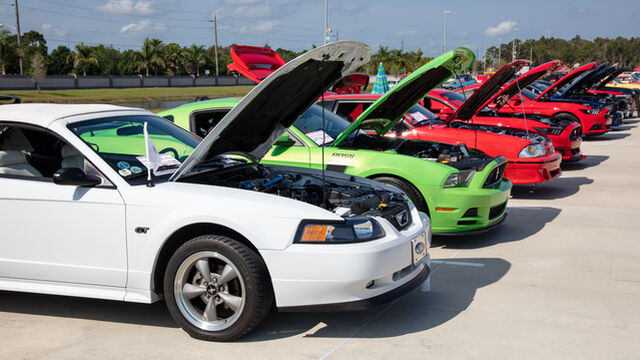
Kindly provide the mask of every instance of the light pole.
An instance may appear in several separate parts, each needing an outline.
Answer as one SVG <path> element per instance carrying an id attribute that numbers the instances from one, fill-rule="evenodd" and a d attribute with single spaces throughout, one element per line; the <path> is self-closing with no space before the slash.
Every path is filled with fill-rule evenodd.
<path id="1" fill-rule="evenodd" d="M 512 61 L 515 61 L 516 59 L 516 52 L 515 35 L 516 31 L 520 29 L 514 28 L 513 27 L 512 34 Z"/>
<path id="2" fill-rule="evenodd" d="M 498 45 L 498 59 L 497 68 L 500 68 L 501 66 L 501 38 L 499 38 Z"/>
<path id="3" fill-rule="evenodd" d="M 324 31 L 323 44 L 327 45 L 328 36 L 328 32 L 330 32 L 330 29 L 328 29 L 328 0 L 325 0 L 324 19 Z"/>
<path id="4" fill-rule="evenodd" d="M 446 22 L 447 14 L 453 12 L 450 10 L 444 10 L 443 13 L 443 53 L 446 53 L 447 49 L 446 40 L 447 27 Z"/>

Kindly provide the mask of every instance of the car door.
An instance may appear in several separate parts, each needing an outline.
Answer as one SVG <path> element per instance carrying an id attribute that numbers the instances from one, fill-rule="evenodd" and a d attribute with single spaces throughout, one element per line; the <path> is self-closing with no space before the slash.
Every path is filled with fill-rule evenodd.
<path id="1" fill-rule="evenodd" d="M 2 232 L 0 239 L 0 278 L 16 280 L 51 282 L 114 287 L 125 287 L 127 278 L 126 242 L 125 231 L 125 206 L 118 190 L 72 147 L 53 134 L 41 128 L 0 125 L 0 189 L 0 228 Z M 63 166 L 67 167 L 84 167 L 84 171 L 97 175 L 102 178 L 102 184 L 94 187 L 82 187 L 66 185 L 58 185 L 53 182 L 53 173 Z"/>

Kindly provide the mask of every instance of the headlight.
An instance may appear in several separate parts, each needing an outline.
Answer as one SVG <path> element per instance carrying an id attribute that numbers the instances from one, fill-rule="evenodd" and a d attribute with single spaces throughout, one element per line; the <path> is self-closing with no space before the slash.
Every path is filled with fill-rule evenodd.
<path id="1" fill-rule="evenodd" d="M 380 238 L 385 236 L 385 232 L 376 220 L 368 217 L 357 217 L 348 219 L 343 222 L 339 222 L 307 220 L 303 220 L 297 232 L 295 242 L 300 243 L 349 243 L 369 241 Z"/>
<path id="2" fill-rule="evenodd" d="M 600 108 L 593 108 L 589 109 L 580 109 L 580 111 L 586 114 L 594 115 L 598 115 L 602 109 Z"/>
<path id="3" fill-rule="evenodd" d="M 476 171 L 474 170 L 463 170 L 456 173 L 451 174 L 445 182 L 443 186 L 444 188 L 459 187 L 466 187 L 471 181 Z"/>
<path id="4" fill-rule="evenodd" d="M 541 143 L 535 143 L 537 144 L 532 144 L 527 146 L 520 152 L 519 157 L 528 158 L 545 156 L 547 153 L 545 145 Z"/>

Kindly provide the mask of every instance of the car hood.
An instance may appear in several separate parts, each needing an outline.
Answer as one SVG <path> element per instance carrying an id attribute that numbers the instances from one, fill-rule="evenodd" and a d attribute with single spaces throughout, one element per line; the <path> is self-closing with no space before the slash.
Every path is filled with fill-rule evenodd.
<path id="1" fill-rule="evenodd" d="M 616 71 L 617 66 L 606 66 L 609 64 L 603 64 L 589 73 L 585 74 L 582 78 L 578 79 L 575 83 L 562 94 L 562 96 L 567 95 L 571 93 L 578 94 L 584 94 L 593 87 L 610 74 Z"/>
<path id="2" fill-rule="evenodd" d="M 558 60 L 554 60 L 533 68 L 520 76 L 505 86 L 487 101 L 481 108 L 490 104 L 495 104 L 494 110 L 498 110 L 506 104 L 511 98 L 536 81 L 550 74 L 557 69 L 562 66 L 562 62 Z"/>
<path id="3" fill-rule="evenodd" d="M 625 71 L 625 69 L 619 67 L 613 71 L 606 76 L 606 77 L 599 81 L 599 83 L 594 87 L 597 89 L 604 89 L 604 87 L 619 75 Z"/>
<path id="4" fill-rule="evenodd" d="M 464 120 L 469 120 L 478 110 L 482 108 L 493 95 L 500 90 L 501 86 L 514 76 L 520 69 L 531 63 L 527 60 L 516 60 L 506 65 L 501 68 L 484 82 L 457 110 L 446 119 L 446 122 L 449 123 L 455 119 Z"/>
<path id="5" fill-rule="evenodd" d="M 230 51 L 233 62 L 227 65 L 229 70 L 236 71 L 253 81 L 259 83 L 276 70 L 286 63 L 276 52 L 269 48 L 263 47 L 248 46 L 232 45 Z"/>
<path id="6" fill-rule="evenodd" d="M 369 61 L 371 51 L 367 45 L 354 41 L 340 41 L 316 48 L 285 64 L 253 88 L 215 127 L 205 138 L 172 176 L 171 180 L 175 181 L 189 173 L 198 164 L 211 161 L 216 157 L 223 154 L 239 154 L 257 162 L 263 157 L 280 135 L 303 113 L 315 102 L 317 98 L 341 78 L 357 69 Z"/>
<path id="7" fill-rule="evenodd" d="M 472 51 L 466 48 L 459 47 L 444 54 L 432 60 L 409 75 L 383 95 L 363 112 L 360 116 L 353 121 L 352 125 L 336 138 L 332 145 L 336 146 L 351 134 L 360 129 L 375 130 L 379 135 L 383 135 L 397 123 L 402 120 L 405 113 L 431 90 L 456 73 L 467 71 L 472 67 L 475 57 Z"/>
<path id="8" fill-rule="evenodd" d="M 582 66 L 570 72 L 552 84 L 535 99 L 537 101 L 545 98 L 549 98 L 552 96 L 563 87 L 571 82 L 575 79 L 583 74 L 588 71 L 595 69 L 599 65 L 595 62 L 593 62 Z"/>

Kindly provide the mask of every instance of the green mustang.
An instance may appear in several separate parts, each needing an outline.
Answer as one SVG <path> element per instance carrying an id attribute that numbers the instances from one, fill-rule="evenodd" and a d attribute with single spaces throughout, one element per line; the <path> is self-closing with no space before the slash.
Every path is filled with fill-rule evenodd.
<path id="1" fill-rule="evenodd" d="M 468 149 L 464 144 L 458 145 L 405 139 L 371 134 L 371 129 L 382 135 L 394 127 L 425 93 L 438 85 L 442 76 L 433 76 L 446 71 L 459 73 L 468 69 L 476 58 L 471 51 L 465 48 L 457 48 L 435 59 L 412 74 L 373 104 L 357 119 L 352 123 L 316 105 L 307 110 L 278 140 L 272 149 L 263 159 L 263 163 L 322 169 L 323 165 L 328 170 L 374 179 L 400 189 L 415 203 L 418 209 L 431 216 L 433 234 L 468 234 L 486 230 L 500 223 L 506 215 L 506 206 L 512 184 L 503 175 L 507 160 L 502 157 L 490 158 L 482 153 Z M 240 100 L 228 98 L 190 103 L 159 113 L 170 121 L 201 136 L 205 136 Z M 368 115 L 375 111 L 377 116 L 373 119 Z M 248 137 L 253 129 L 246 128 Z M 360 119 L 369 116 L 367 122 Z"/>

